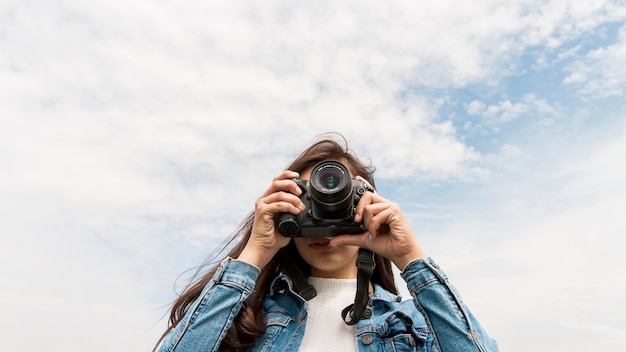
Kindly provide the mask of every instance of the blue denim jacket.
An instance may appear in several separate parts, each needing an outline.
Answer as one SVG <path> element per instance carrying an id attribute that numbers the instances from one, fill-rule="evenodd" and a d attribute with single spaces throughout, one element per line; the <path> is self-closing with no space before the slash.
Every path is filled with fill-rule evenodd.
<path id="1" fill-rule="evenodd" d="M 401 275 L 407 284 L 413 299 L 405 301 L 376 285 L 375 292 L 356 327 L 356 342 L 358 351 L 432 351 L 449 352 L 480 351 L 484 352 L 499 351 L 496 342 L 488 336 L 464 304 L 444 273 L 431 258 L 424 260 L 416 260 L 407 265 Z M 163 340 L 159 351 L 193 352 L 206 351 L 218 351 L 220 343 L 231 326 L 243 303 L 252 294 L 259 269 L 243 262 L 226 258 L 211 281 L 206 286 L 181 321 Z M 267 315 L 267 331 L 250 351 L 298 351 L 306 327 L 307 307 L 306 301 L 296 293 L 288 276 L 280 274 L 272 283 L 270 292 L 265 301 L 265 311 Z"/>

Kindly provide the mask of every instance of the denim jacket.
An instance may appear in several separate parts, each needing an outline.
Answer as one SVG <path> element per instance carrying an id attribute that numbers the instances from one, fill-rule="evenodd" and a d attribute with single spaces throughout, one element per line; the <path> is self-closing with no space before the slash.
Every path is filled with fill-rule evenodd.
<path id="1" fill-rule="evenodd" d="M 433 260 L 429 259 L 410 262 L 401 274 L 414 300 L 404 301 L 377 285 L 361 320 L 356 324 L 356 342 L 358 351 L 426 351 L 452 352 L 475 351 L 489 352 L 498 351 L 497 343 L 489 337 L 462 301 L 457 291 L 449 282 L 445 274 Z M 213 278 L 205 287 L 179 324 L 164 338 L 159 351 L 180 352 L 218 351 L 220 343 L 231 326 L 243 303 L 252 293 L 260 269 L 246 263 L 228 258 L 223 262 Z M 285 274 L 280 274 L 273 281 L 265 303 L 267 331 L 249 351 L 297 351 L 302 341 L 306 326 L 307 302 L 294 291 L 291 280 Z"/>

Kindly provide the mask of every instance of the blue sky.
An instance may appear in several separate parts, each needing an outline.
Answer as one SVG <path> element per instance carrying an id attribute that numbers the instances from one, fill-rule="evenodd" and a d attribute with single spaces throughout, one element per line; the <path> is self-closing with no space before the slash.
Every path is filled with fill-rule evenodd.
<path id="1" fill-rule="evenodd" d="M 148 350 L 164 328 L 166 307 L 191 270 L 232 232 L 270 182 L 316 136 L 329 130 L 344 133 L 357 154 L 375 163 L 378 192 L 403 206 L 423 246 L 444 268 L 482 322 L 506 351 L 557 351 L 620 350 L 626 343 L 626 280 L 623 275 L 626 222 L 622 213 L 626 197 L 626 115 L 623 92 L 626 87 L 626 5 L 621 1 L 441 1 L 425 4 L 398 2 L 319 2 L 295 5 L 282 1 L 252 1 L 166 3 L 150 0 L 129 3 L 65 0 L 39 3 L 4 1 L 0 6 L 0 207 L 3 244 L 0 248 L 0 310 L 0 348 L 15 351 L 73 351 Z"/>

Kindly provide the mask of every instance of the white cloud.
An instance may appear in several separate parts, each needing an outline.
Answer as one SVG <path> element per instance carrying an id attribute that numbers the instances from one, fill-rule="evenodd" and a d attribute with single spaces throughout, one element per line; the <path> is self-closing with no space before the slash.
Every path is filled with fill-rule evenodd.
<path id="1" fill-rule="evenodd" d="M 497 105 L 492 105 L 488 107 L 485 113 L 485 117 L 490 118 L 496 118 L 502 122 L 507 122 L 515 119 L 524 114 L 528 112 L 529 108 L 528 104 L 521 103 L 513 104 L 508 100 L 506 100 Z"/>
<path id="2" fill-rule="evenodd" d="M 514 145 L 506 144 L 504 144 L 500 149 L 501 154 L 506 157 L 517 157 L 523 154 L 523 153 L 522 149 Z"/>
<path id="3" fill-rule="evenodd" d="M 622 127 L 606 132 L 605 141 L 579 145 L 574 141 L 564 142 L 559 149 L 546 149 L 542 146 L 527 147 L 522 164 L 475 191 L 469 201 L 447 209 L 447 217 L 441 219 L 441 228 L 421 234 L 430 251 L 447 270 L 470 306 L 477 310 L 490 331 L 499 336 L 501 349 L 521 351 L 527 349 L 551 350 L 565 348 L 574 351 L 584 351 L 590 349 L 615 350 L 624 344 L 623 327 L 626 323 L 623 302 L 626 297 L 626 281 L 621 273 L 624 261 L 622 253 L 626 240 L 622 234 L 626 231 L 626 222 L 621 214 L 622 205 L 626 200 L 626 168 L 621 161 L 626 153 L 626 132 Z M 518 337 L 521 326 L 527 334 L 537 337 L 532 340 Z M 584 337 L 571 344 L 573 334 Z M 423 222 L 423 216 L 412 220 L 416 223 Z M 514 317 L 515 323 L 507 320 L 505 316 Z M 483 277 L 477 273 L 490 273 Z"/>
<path id="4" fill-rule="evenodd" d="M 626 25 L 620 29 L 618 42 L 612 44 L 589 52 L 587 54 L 568 66 L 567 70 L 571 73 L 563 80 L 563 84 L 573 85 L 579 90 L 581 94 L 600 97 L 623 96 L 626 82 L 626 70 L 623 63 L 626 62 Z"/>
<path id="5" fill-rule="evenodd" d="M 486 124 L 499 124 L 511 121 L 527 115 L 546 116 L 559 116 L 561 108 L 548 103 L 546 99 L 537 98 L 534 94 L 527 94 L 518 102 L 512 102 L 508 100 L 501 101 L 496 104 L 488 105 L 482 102 L 475 100 L 466 106 L 466 111 L 471 115 L 482 115 Z"/>
<path id="6" fill-rule="evenodd" d="M 486 109 L 486 108 L 485 104 L 479 101 L 475 100 L 473 100 L 467 107 L 467 112 L 472 115 L 476 115 L 484 113 Z"/>

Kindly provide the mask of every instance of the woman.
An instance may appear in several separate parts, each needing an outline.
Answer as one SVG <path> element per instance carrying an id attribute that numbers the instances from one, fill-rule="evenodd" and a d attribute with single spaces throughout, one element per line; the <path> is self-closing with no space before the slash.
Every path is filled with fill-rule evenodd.
<path id="1" fill-rule="evenodd" d="M 362 222 L 367 233 L 327 237 L 285 237 L 279 233 L 276 221 L 279 213 L 299 214 L 307 208 L 300 198 L 302 190 L 293 179 L 307 180 L 314 165 L 327 160 L 336 160 L 346 165 L 352 178 L 360 178 L 374 187 L 373 166 L 363 165 L 348 148 L 345 139 L 328 138 L 319 141 L 308 148 L 283 172 L 277 176 L 255 205 L 255 210 L 244 222 L 238 232 L 242 238 L 219 264 L 185 290 L 174 303 L 170 314 L 169 325 L 158 344 L 159 351 L 210 351 L 225 350 L 278 351 L 319 351 L 323 348 L 340 351 L 498 351 L 495 341 L 489 338 L 440 269 L 423 251 L 401 209 L 375 192 L 365 192 L 356 206 L 354 222 Z M 366 298 L 367 307 L 352 325 L 346 325 L 340 314 L 342 309 L 355 301 L 357 269 L 356 262 L 360 247 L 374 252 L 375 265 Z M 413 299 L 402 301 L 397 295 L 391 262 L 399 268 Z M 317 291 L 317 296 L 312 298 L 299 291 L 293 268 L 304 273 Z"/>

